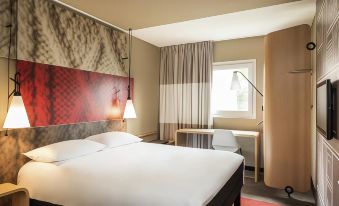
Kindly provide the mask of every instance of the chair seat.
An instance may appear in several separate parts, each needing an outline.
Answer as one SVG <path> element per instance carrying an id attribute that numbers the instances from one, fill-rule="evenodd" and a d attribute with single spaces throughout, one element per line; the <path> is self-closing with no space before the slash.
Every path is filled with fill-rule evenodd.
<path id="1" fill-rule="evenodd" d="M 231 152 L 236 153 L 238 152 L 240 148 L 234 147 L 220 146 L 215 145 L 212 147 L 216 150 L 227 151 Z"/>

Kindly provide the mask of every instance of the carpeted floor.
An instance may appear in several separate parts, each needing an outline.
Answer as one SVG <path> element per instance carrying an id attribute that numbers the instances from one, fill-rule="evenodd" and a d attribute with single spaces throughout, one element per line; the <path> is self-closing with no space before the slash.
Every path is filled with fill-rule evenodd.
<path id="1" fill-rule="evenodd" d="M 299 193 L 297 192 L 293 193 L 291 198 L 288 197 L 284 190 L 276 189 L 265 186 L 263 182 L 263 177 L 260 178 L 261 181 L 257 183 L 254 183 L 254 180 L 250 178 L 245 178 L 245 184 L 242 190 L 242 197 L 265 202 L 268 203 L 275 203 L 276 205 L 299 206 L 315 206 L 315 201 L 312 192 L 310 191 L 306 193 Z M 264 203 L 258 205 L 259 206 L 269 206 Z M 245 204 L 241 206 L 257 206 L 253 204 L 254 205 L 247 205 Z"/>
<path id="2" fill-rule="evenodd" d="M 273 203 L 269 203 L 262 201 L 261 201 L 245 198 L 241 198 L 241 206 L 281 206 L 278 204 Z"/>

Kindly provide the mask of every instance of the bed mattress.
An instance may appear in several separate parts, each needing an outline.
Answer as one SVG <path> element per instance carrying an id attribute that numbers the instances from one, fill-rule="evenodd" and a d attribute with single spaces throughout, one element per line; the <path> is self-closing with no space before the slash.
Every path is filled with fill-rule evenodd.
<path id="1" fill-rule="evenodd" d="M 136 143 L 108 149 L 88 155 L 65 161 L 55 163 L 29 162 L 20 169 L 18 176 L 18 184 L 27 188 L 32 199 L 60 205 L 82 206 L 91 205 L 117 205 L 121 206 L 140 205 L 160 205 L 193 206 L 206 205 L 213 199 L 242 164 L 243 160 L 242 156 L 229 152 L 171 146 L 147 143 Z"/>

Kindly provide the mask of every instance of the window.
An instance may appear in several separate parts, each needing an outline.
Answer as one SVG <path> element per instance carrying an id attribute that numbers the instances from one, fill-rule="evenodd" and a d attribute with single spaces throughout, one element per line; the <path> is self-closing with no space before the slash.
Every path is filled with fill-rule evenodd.
<path id="1" fill-rule="evenodd" d="M 256 95 L 255 91 L 247 81 L 241 74 L 237 73 L 241 88 L 238 90 L 231 90 L 231 83 L 234 71 L 238 71 L 245 75 L 255 86 L 255 76 L 256 60 L 244 60 L 242 61 L 222 62 L 213 64 L 213 73 L 212 96 L 212 114 L 216 116 L 228 118 L 239 118 L 256 119 L 256 107 L 255 105 Z"/>

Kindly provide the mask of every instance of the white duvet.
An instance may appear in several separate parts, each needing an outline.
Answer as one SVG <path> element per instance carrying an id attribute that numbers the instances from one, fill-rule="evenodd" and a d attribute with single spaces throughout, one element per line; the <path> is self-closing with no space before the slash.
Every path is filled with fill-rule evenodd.
<path id="1" fill-rule="evenodd" d="M 32 199 L 63 205 L 78 206 L 103 206 L 107 205 L 126 206 L 136 205 L 155 206 L 195 206 L 206 205 L 219 191 L 231 177 L 241 164 L 243 160 L 242 156 L 229 152 L 171 146 L 147 143 L 136 143 L 104 150 L 96 153 L 57 163 L 44 163 L 32 161 L 26 164 L 20 169 L 18 177 L 18 184 L 27 188 Z"/>

